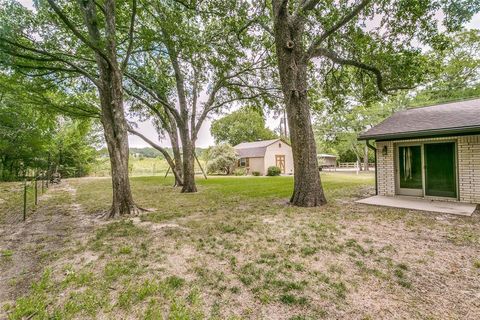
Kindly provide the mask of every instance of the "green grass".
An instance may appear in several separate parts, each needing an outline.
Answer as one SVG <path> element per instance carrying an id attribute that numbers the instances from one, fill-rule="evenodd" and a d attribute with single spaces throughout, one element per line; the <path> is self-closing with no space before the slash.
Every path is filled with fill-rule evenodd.
<path id="1" fill-rule="evenodd" d="M 167 173 L 169 166 L 166 160 L 157 158 L 138 158 L 130 157 L 129 162 L 129 168 L 130 176 L 134 177 L 145 176 L 159 176 L 163 177 Z M 90 174 L 91 176 L 100 177 L 106 177 L 110 176 L 110 163 L 108 158 L 99 158 L 93 166 L 92 166 Z M 205 162 L 201 159 L 199 159 L 200 163 L 201 163 L 203 168 L 206 168 Z M 195 163 L 196 169 L 200 175 L 201 172 Z M 172 175 L 171 170 L 168 175 Z"/>
<path id="2" fill-rule="evenodd" d="M 409 318 L 439 318 L 442 314 L 424 310 L 422 291 L 434 292 L 438 295 L 428 304 L 443 303 L 444 288 L 431 287 L 438 277 L 456 277 L 446 271 L 430 272 L 440 265 L 453 265 L 458 262 L 460 248 L 463 261 L 469 261 L 470 277 L 478 276 L 478 225 L 463 218 L 449 220 L 448 224 L 436 222 L 435 216 L 402 210 L 356 205 L 353 200 L 373 189 L 373 174 L 322 173 L 322 180 L 328 201 L 327 205 L 316 208 L 298 208 L 287 204 L 293 185 L 293 177 L 213 177 L 197 179 L 199 193 L 182 194 L 172 186 L 172 177 L 133 177 L 132 184 L 134 198 L 141 207 L 153 209 L 134 219 L 128 217 L 106 222 L 98 220 L 98 224 L 90 234 L 84 235 L 75 248 L 58 254 L 66 260 L 63 266 L 48 269 L 27 295 L 7 307 L 10 319 L 22 319 L 33 315 L 32 319 L 61 318 L 131 317 L 145 319 L 263 319 L 273 310 L 284 319 L 312 319 L 349 317 L 368 318 L 383 306 L 362 305 L 362 296 L 396 300 L 394 306 L 403 301 L 416 301 L 416 304 L 401 304 Z M 46 204 L 55 213 L 55 203 L 78 202 L 92 220 L 100 212 L 108 210 L 111 198 L 110 179 L 74 179 L 67 182 L 77 189 L 75 200 L 56 193 Z M 462 290 L 455 292 L 455 299 L 472 288 L 459 277 L 449 280 Z M 413 252 L 410 243 L 418 244 Z"/>
<path id="3" fill-rule="evenodd" d="M 227 205 L 236 206 L 240 204 L 247 209 L 251 205 L 264 205 L 265 201 L 288 201 L 293 189 L 293 177 L 289 176 L 271 177 L 210 177 L 206 180 L 198 175 L 197 182 L 199 192 L 194 194 L 178 194 L 178 190 L 171 187 L 173 183 L 173 177 L 138 177 L 132 178 L 134 197 L 138 204 L 145 208 L 153 208 L 160 213 L 156 215 L 149 215 L 148 219 L 159 222 L 187 215 L 191 212 L 200 212 L 216 210 Z M 79 190 L 78 195 L 79 201 L 86 205 L 87 210 L 93 213 L 108 210 L 110 204 L 111 196 L 106 190 L 110 190 L 110 180 L 106 178 L 94 182 L 80 179 L 73 183 Z M 354 194 L 359 187 L 373 184 L 373 175 L 360 175 L 325 173 L 321 177 L 326 190 L 327 197 L 336 198 L 340 191 L 344 197 Z M 165 201 L 166 196 L 169 200 Z"/>
<path id="4" fill-rule="evenodd" d="M 2 182 L 0 185 L 0 223 L 11 223 L 21 221 L 23 217 L 24 193 L 24 186 L 23 182 Z M 29 181 L 27 183 L 27 213 L 26 211 L 27 216 L 31 215 L 35 209 L 35 202 L 34 197 L 35 191 L 33 182 Z M 41 183 L 37 183 L 37 195 L 40 196 L 42 191 L 41 188 Z"/>

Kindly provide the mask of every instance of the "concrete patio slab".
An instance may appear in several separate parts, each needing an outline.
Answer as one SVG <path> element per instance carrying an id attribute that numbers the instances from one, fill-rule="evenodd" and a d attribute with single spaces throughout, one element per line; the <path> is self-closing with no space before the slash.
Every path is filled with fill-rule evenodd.
<path id="1" fill-rule="evenodd" d="M 476 209 L 476 205 L 466 203 L 454 202 L 431 200 L 423 198 L 404 196 L 396 196 L 392 197 L 386 196 L 380 196 L 378 195 L 356 201 L 358 203 L 381 206 L 400 208 L 424 211 L 443 213 L 467 216 L 471 216 Z"/>

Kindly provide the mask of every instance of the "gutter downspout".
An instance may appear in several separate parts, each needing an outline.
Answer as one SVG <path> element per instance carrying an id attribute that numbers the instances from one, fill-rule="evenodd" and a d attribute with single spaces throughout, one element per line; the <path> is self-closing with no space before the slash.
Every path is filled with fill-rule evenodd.
<path id="1" fill-rule="evenodd" d="M 378 195 L 378 190 L 377 173 L 377 150 L 374 146 L 370 144 L 370 140 L 367 139 L 366 142 L 367 147 L 370 149 L 374 152 L 375 168 L 375 194 Z"/>

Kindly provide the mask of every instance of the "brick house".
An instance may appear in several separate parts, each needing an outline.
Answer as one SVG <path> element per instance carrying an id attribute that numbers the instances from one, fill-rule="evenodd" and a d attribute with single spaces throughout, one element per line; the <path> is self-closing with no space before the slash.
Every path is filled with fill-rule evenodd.
<path id="1" fill-rule="evenodd" d="M 378 195 L 385 196 L 403 195 L 408 196 L 422 197 L 435 200 L 448 200 L 476 204 L 480 203 L 480 99 L 474 99 L 400 111 L 360 135 L 358 140 L 366 140 L 367 145 L 375 151 L 376 161 L 376 190 Z M 370 142 L 375 140 L 375 148 Z"/>

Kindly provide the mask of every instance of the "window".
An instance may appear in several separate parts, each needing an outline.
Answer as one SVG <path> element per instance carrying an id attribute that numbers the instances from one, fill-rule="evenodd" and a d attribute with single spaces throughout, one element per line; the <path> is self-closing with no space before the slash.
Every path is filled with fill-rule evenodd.
<path id="1" fill-rule="evenodd" d="M 240 158 L 238 161 L 238 166 L 241 167 L 248 167 L 249 165 L 249 158 Z"/>
<path id="2" fill-rule="evenodd" d="M 279 146 L 280 149 L 282 146 L 282 144 L 280 142 L 278 146 Z"/>

